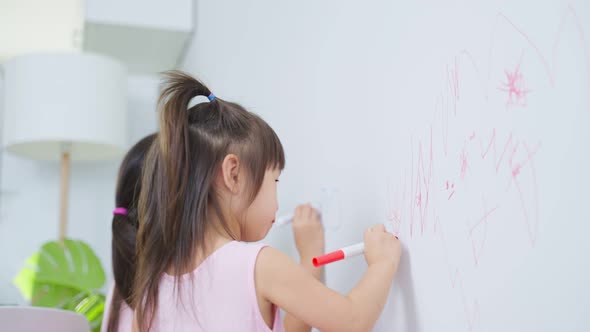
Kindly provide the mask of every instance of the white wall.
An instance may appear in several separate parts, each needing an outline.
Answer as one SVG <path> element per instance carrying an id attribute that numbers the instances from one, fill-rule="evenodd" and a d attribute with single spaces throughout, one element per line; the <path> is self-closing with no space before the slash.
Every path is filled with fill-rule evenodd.
<path id="1" fill-rule="evenodd" d="M 387 305 L 374 331 L 582 331 L 587 329 L 590 288 L 589 242 L 584 238 L 590 231 L 586 189 L 590 183 L 589 126 L 590 23 L 588 1 L 499 1 L 477 2 L 462 0 L 406 2 L 386 1 L 262 1 L 197 1 L 196 32 L 183 68 L 200 76 L 219 97 L 239 102 L 265 118 L 282 138 L 288 161 L 279 186 L 280 209 L 286 211 L 302 200 L 315 199 L 321 186 L 339 189 L 340 218 L 330 218 L 342 224 L 339 230 L 326 232 L 328 250 L 360 241 L 364 227 L 399 216 L 400 238 L 406 250 Z M 361 257 L 327 267 L 327 285 L 347 293 L 358 281 L 366 266 Z M 507 157 L 492 167 L 477 145 L 495 132 L 499 156 L 508 136 L 515 140 L 511 151 L 514 161 L 532 159 L 524 168 L 509 166 Z M 514 76 L 514 67 L 519 68 L 528 91 L 526 107 L 507 107 L 506 75 Z M 433 172 L 426 185 L 425 171 L 429 147 Z M 444 180 L 456 183 L 457 192 L 450 201 Z M 524 148 L 542 144 L 533 159 Z M 289 239 L 282 231 L 274 230 L 269 241 L 282 234 L 285 245 Z M 478 221 L 495 205 L 494 215 Z M 455 102 L 456 112 L 449 111 Z"/>
<path id="2" fill-rule="evenodd" d="M 74 52 L 80 50 L 80 40 L 79 36 L 83 26 L 83 0 L 54 0 L 50 1 L 28 0 L 3 0 L 0 4 L 0 20 L 2 27 L 0 31 L 0 43 L 2 47 L 0 53 L 0 62 L 8 59 L 15 55 L 31 52 Z"/>
<path id="3" fill-rule="evenodd" d="M 192 0 L 169 0 L 165 1 L 159 0 L 127 0 L 123 1 L 109 0 L 86 0 L 84 5 L 85 17 L 86 20 L 97 23 L 105 23 L 127 25 L 145 27 L 160 29 L 181 30 L 191 30 L 192 26 L 192 13 L 188 12 L 185 8 L 192 8 L 191 3 Z"/>
<path id="4" fill-rule="evenodd" d="M 315 56 L 325 48 L 324 43 L 335 43 L 350 50 L 358 43 L 353 31 L 332 31 L 333 22 L 322 16 L 327 12 L 339 12 L 340 2 L 287 2 L 265 1 L 258 2 L 225 0 L 227 1 L 196 1 L 195 34 L 184 61 L 183 69 L 199 77 L 221 98 L 238 102 L 248 109 L 262 116 L 275 130 L 281 138 L 286 152 L 287 164 L 279 184 L 279 214 L 290 213 L 297 204 L 318 201 L 322 196 L 322 189 L 334 190 L 330 172 L 321 172 L 326 181 L 319 183 L 307 176 L 317 171 L 316 163 L 330 156 L 330 152 L 324 149 L 325 143 L 317 140 L 326 138 L 326 130 L 316 120 L 320 114 L 317 109 L 319 100 L 332 100 L 338 93 L 338 100 L 345 101 L 340 97 L 347 96 L 359 102 L 363 92 L 359 90 L 353 91 L 354 82 L 347 82 L 347 73 L 339 73 L 343 85 L 350 87 L 350 91 L 333 89 L 328 92 L 321 89 L 327 82 L 322 75 L 338 67 L 322 67 L 321 63 L 314 62 Z M 296 258 L 290 227 L 274 229 L 264 241 L 281 249 Z M 340 29 L 348 18 L 335 16 Z M 355 39 L 354 43 L 340 37 L 349 32 Z M 338 119 L 335 118 L 333 130 L 337 130 Z M 334 64 L 338 59 L 325 59 Z M 351 8 L 351 3 L 342 5 Z M 349 25 L 349 29 L 354 30 L 354 25 Z M 350 164 L 341 166 L 348 168 Z"/>
<path id="5" fill-rule="evenodd" d="M 489 36 L 498 10 L 506 10 L 538 44 L 541 52 L 549 57 L 565 4 L 556 2 L 493 2 L 477 4 L 466 1 L 452 1 L 424 6 L 391 2 L 323 1 L 276 2 L 272 1 L 203 0 L 197 2 L 195 35 L 182 68 L 202 78 L 220 98 L 237 101 L 265 118 L 282 138 L 287 154 L 287 167 L 281 179 L 279 197 L 281 212 L 289 212 L 297 203 L 318 198 L 321 188 L 340 189 L 342 217 L 330 219 L 345 222 L 340 232 L 328 232 L 328 249 L 360 241 L 362 228 L 384 219 L 393 204 L 413 204 L 415 194 L 404 195 L 402 203 L 394 201 L 387 189 L 401 190 L 400 178 L 417 152 L 409 149 L 411 138 L 427 138 L 430 115 L 439 94 L 448 93 L 448 66 L 452 66 L 464 47 L 474 48 L 479 69 L 489 68 L 489 38 L 474 38 L 480 35 Z M 468 199 L 475 190 L 455 195 L 469 204 L 438 210 L 444 217 L 439 223 L 457 228 L 449 249 L 460 254 L 446 266 L 438 234 L 402 238 L 409 247 L 386 310 L 376 330 L 430 331 L 437 328 L 450 331 L 510 330 L 581 329 L 587 323 L 588 277 L 587 251 L 588 213 L 584 210 L 585 188 L 590 181 L 587 170 L 588 114 L 580 111 L 588 105 L 586 77 L 581 76 L 587 56 L 575 29 L 589 32 L 587 3 L 579 0 L 573 4 L 581 18 L 577 27 L 568 17 L 554 70 L 558 74 L 555 86 L 548 84 L 535 51 L 516 34 L 499 42 L 503 56 L 515 44 L 518 56 L 524 48 L 531 93 L 528 110 L 506 110 L 501 89 L 503 63 L 498 60 L 489 85 L 490 102 L 484 107 L 474 101 L 478 84 L 461 80 L 459 111 L 495 111 L 508 120 L 497 128 L 513 130 L 519 135 L 536 134 L 544 140 L 538 160 L 541 200 L 540 235 L 535 249 L 527 244 L 522 212 L 510 207 L 519 203 L 517 196 L 506 196 L 501 216 L 492 222 L 486 255 L 474 268 L 471 247 L 460 246 L 469 239 L 457 237 L 478 213 L 479 206 Z M 46 239 L 56 236 L 58 166 L 6 158 L 3 187 L 16 193 L 4 196 L 4 211 L 0 226 L 0 303 L 17 302 L 18 295 L 9 283 L 22 261 Z M 98 251 L 108 269 L 110 214 L 117 163 L 75 167 L 72 181 L 71 234 L 90 242 Z M 152 117 L 155 88 L 153 80 L 130 80 L 130 89 L 140 102 L 131 103 L 134 140 L 156 128 Z M 343 293 L 352 287 L 364 270 L 362 258 L 329 266 L 327 283 Z M 457 130 L 449 135 L 456 149 L 465 138 L 463 130 L 473 127 L 489 129 L 476 118 L 462 118 Z M 267 241 L 293 253 L 290 234 L 288 228 L 273 231 Z M 436 175 L 442 176 L 454 173 L 457 162 L 453 153 Z M 465 59 L 461 58 L 461 78 L 472 78 Z M 569 127 L 579 140 L 563 143 Z M 23 242 L 32 223 L 40 232 Z M 485 178 L 489 188 L 496 182 L 505 190 L 505 181 Z M 450 266 L 463 269 L 463 282 L 459 281 Z M 564 145 L 581 153 L 565 153 Z M 445 188 L 440 177 L 434 187 Z M 443 208 L 446 196 L 437 202 Z"/>
<path id="6" fill-rule="evenodd" d="M 22 159 L 5 153 L 3 157 L 2 182 L 2 204 L 0 214 L 0 304 L 24 303 L 18 291 L 12 284 L 12 280 L 22 266 L 26 258 L 39 249 L 44 242 L 57 239 L 58 229 L 59 165 L 55 163 L 47 163 Z M 111 213 L 114 202 L 115 182 L 120 160 L 114 160 L 97 163 L 73 163 L 72 168 L 70 193 L 68 237 L 84 240 L 95 250 L 101 260 L 110 281 L 111 277 L 110 236 Z M 156 130 L 155 104 L 157 96 L 157 77 L 133 77 L 128 80 L 129 144 Z"/>

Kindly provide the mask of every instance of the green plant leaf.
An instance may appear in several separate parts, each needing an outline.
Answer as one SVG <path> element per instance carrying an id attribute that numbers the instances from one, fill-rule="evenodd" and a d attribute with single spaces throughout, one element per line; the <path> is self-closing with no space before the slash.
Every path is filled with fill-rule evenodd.
<path id="1" fill-rule="evenodd" d="M 85 293 L 81 293 L 77 296 L 71 299 L 71 301 L 65 305 L 65 309 L 74 311 L 81 314 L 85 315 L 90 324 L 91 329 L 94 331 L 100 331 L 106 300 L 104 295 L 96 292 Z"/>
<path id="2" fill-rule="evenodd" d="M 47 284 L 37 283 L 33 283 L 33 297 L 29 300 L 33 306 L 49 307 L 54 308 L 62 308 L 74 297 L 81 293 L 79 291 L 71 288 L 58 285 Z"/>
<path id="3" fill-rule="evenodd" d="M 105 275 L 101 263 L 90 247 L 81 241 L 66 239 L 63 244 L 53 241 L 44 244 L 39 252 L 35 253 L 27 259 L 25 265 L 14 278 L 14 283 L 21 292 L 24 298 L 30 301 L 32 305 L 65 309 L 77 312 L 86 316 L 93 331 L 99 332 L 101 325 L 105 304 L 105 296 L 96 290 L 102 288 L 105 282 Z"/>
<path id="4" fill-rule="evenodd" d="M 46 287 L 40 285 L 61 286 L 79 291 L 84 291 L 89 292 L 101 288 L 105 282 L 105 274 L 103 269 L 99 260 L 90 247 L 81 241 L 66 239 L 63 244 L 55 241 L 49 242 L 44 244 L 39 252 L 34 254 L 27 259 L 25 266 L 14 279 L 14 284 L 18 287 L 25 298 L 31 301 L 35 298 L 35 289 L 43 289 L 47 291 Z M 60 287 L 58 291 L 64 291 Z"/>

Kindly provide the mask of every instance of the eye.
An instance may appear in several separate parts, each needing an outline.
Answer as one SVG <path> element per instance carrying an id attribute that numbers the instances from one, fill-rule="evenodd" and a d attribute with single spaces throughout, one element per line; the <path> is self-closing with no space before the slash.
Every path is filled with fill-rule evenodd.
<path id="1" fill-rule="evenodd" d="M 277 179 L 274 181 L 278 183 L 279 181 L 279 179 Z"/>

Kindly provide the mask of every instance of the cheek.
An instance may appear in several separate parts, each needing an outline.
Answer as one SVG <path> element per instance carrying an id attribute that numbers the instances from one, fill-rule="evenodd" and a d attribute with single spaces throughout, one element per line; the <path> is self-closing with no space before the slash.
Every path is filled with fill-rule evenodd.
<path id="1" fill-rule="evenodd" d="M 278 192 L 276 184 L 273 189 L 273 193 L 272 200 L 275 213 L 278 209 Z"/>
<path id="2" fill-rule="evenodd" d="M 233 215 L 237 217 L 238 220 L 240 220 L 247 216 L 249 207 L 247 203 L 248 203 L 244 197 L 239 197 L 231 202 L 231 208 Z"/>
<path id="3" fill-rule="evenodd" d="M 274 182 L 270 183 L 266 183 L 248 209 L 246 225 L 249 241 L 258 241 L 263 239 L 268 233 L 272 227 L 274 219 L 275 219 L 278 206 L 277 199 L 276 185 Z"/>
<path id="4" fill-rule="evenodd" d="M 251 225 L 255 232 L 267 232 L 272 225 L 272 222 L 275 218 L 277 201 L 274 190 L 266 190 L 260 192 L 259 195 L 250 207 L 248 213 L 248 225 Z"/>
<path id="5" fill-rule="evenodd" d="M 260 191 L 259 195 L 254 202 L 258 211 L 258 216 L 266 218 L 273 218 L 277 208 L 277 196 L 276 189 L 273 182 L 273 185 L 268 185 Z"/>
<path id="6" fill-rule="evenodd" d="M 264 211 L 261 206 L 256 207 L 252 205 L 248 210 L 245 221 L 244 234 L 245 235 L 243 240 L 250 242 L 262 240 L 268 233 L 272 227 L 272 221 L 274 220 L 274 216 L 272 215 L 269 216 L 267 211 Z"/>
<path id="7" fill-rule="evenodd" d="M 273 186 L 273 188 L 269 191 L 269 195 L 268 195 L 266 204 L 265 209 L 267 214 L 273 219 L 275 218 L 276 213 L 278 209 L 278 204 L 277 191 L 275 186 Z"/>
<path id="8" fill-rule="evenodd" d="M 259 223 L 263 223 L 265 224 L 271 222 L 275 218 L 276 206 L 276 199 L 272 191 L 266 191 L 258 198 L 260 198 L 253 207 L 255 211 L 253 211 L 253 215 L 259 220 L 254 220 L 254 222 Z"/>

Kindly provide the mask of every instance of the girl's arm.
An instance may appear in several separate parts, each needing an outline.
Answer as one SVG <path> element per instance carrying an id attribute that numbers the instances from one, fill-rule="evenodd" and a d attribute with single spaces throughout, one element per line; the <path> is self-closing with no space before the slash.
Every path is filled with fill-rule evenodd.
<path id="1" fill-rule="evenodd" d="M 300 259 L 300 266 L 309 274 L 319 281 L 323 283 L 323 268 L 317 268 L 313 266 L 312 261 L 313 257 L 324 254 L 325 246 L 325 239 L 324 232 L 320 216 L 317 210 L 307 204 L 298 206 L 295 210 L 293 224 L 293 234 L 295 242 Z M 287 312 L 284 321 L 285 332 L 311 332 L 311 326 Z"/>
<path id="2" fill-rule="evenodd" d="M 304 321 L 296 317 L 288 312 L 287 311 L 284 321 L 285 332 L 311 332 L 312 327 Z M 312 262 L 313 256 L 308 258 L 302 258 L 299 264 L 307 274 L 311 276 L 323 284 L 323 268 L 317 268 L 313 266 Z"/>
<path id="3" fill-rule="evenodd" d="M 383 309 L 400 257 L 400 243 L 392 234 L 386 232 L 382 224 L 371 228 L 365 234 L 365 255 L 368 265 L 367 271 L 360 281 L 348 295 L 342 295 L 326 287 L 287 256 L 269 246 L 260 251 L 255 268 L 255 280 L 257 292 L 264 298 L 304 322 L 323 331 L 366 331 L 371 329 Z"/>

